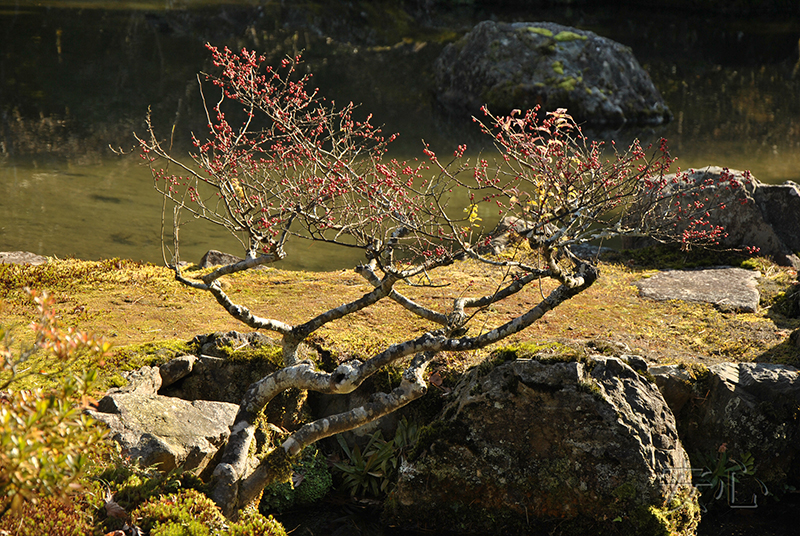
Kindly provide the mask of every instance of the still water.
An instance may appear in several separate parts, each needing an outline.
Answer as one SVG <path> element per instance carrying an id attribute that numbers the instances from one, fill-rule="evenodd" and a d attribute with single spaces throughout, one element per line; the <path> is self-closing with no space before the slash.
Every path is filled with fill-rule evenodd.
<path id="1" fill-rule="evenodd" d="M 481 143 L 469 124 L 440 114 L 432 97 L 432 65 L 445 43 L 481 20 L 549 20 L 587 29 L 629 45 L 648 71 L 673 112 L 675 120 L 663 127 L 595 133 L 625 143 L 637 136 L 646 142 L 666 137 L 682 168 L 716 165 L 749 170 L 763 182 L 800 181 L 800 79 L 798 53 L 800 21 L 715 19 L 707 15 L 561 8 L 543 12 L 491 12 L 468 9 L 432 12 L 418 22 L 357 12 L 319 13 L 301 3 L 288 6 L 254 1 L 13 2 L 0 0 L 0 112 L 3 116 L 0 143 L 0 250 L 28 250 L 39 254 L 90 259 L 120 257 L 161 263 L 161 200 L 136 155 L 116 156 L 109 147 L 132 151 L 134 131 L 141 131 L 148 105 L 163 125 L 175 123 L 178 142 L 203 129 L 195 72 L 211 69 L 203 43 L 257 49 L 273 60 L 303 50 L 307 68 L 323 94 L 339 102 L 356 101 L 389 131 L 402 134 L 392 155 L 402 159 L 420 155 L 421 138 L 445 154 L 464 141 L 473 147 Z M 350 254 L 294 241 L 282 266 L 293 269 L 339 269 L 359 261 Z M 217 229 L 196 223 L 182 231 L 182 259 L 194 261 L 211 248 L 239 253 L 236 242 Z"/>

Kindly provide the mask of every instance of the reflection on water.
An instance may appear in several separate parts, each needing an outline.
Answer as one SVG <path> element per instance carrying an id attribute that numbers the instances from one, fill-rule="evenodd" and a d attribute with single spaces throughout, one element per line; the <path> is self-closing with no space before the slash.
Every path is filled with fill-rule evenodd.
<path id="1" fill-rule="evenodd" d="M 390 24 L 373 22 L 379 15 L 345 11 L 316 13 L 304 4 L 221 1 L 200 2 L 202 9 L 182 10 L 189 2 L 69 2 L 77 8 L 59 9 L 65 2 L 36 2 L 46 7 L 19 8 L 19 2 L 0 2 L 0 148 L 0 250 L 27 250 L 42 254 L 94 258 L 118 256 L 161 263 L 161 201 L 135 156 L 115 157 L 107 146 L 132 148 L 132 131 L 140 130 L 148 105 L 163 133 L 174 123 L 178 147 L 194 132 L 203 132 L 195 72 L 210 69 L 203 42 L 263 50 L 272 61 L 304 49 L 306 65 L 323 94 L 340 102 L 357 101 L 389 130 L 401 133 L 393 157 L 418 156 L 422 138 L 444 154 L 463 141 L 476 148 L 482 143 L 469 123 L 440 115 L 430 94 L 433 78 L 431 66 L 446 40 L 488 16 L 509 20 L 550 20 L 592 30 L 628 45 L 651 74 L 675 115 L 673 123 L 656 128 L 597 133 L 625 143 L 637 136 L 648 142 L 666 136 L 682 168 L 718 165 L 750 170 L 765 182 L 800 181 L 800 78 L 796 72 L 800 23 L 793 21 L 713 20 L 703 16 L 621 12 L 561 8 L 549 11 L 490 13 L 468 10 L 431 13 L 425 26 L 395 16 Z M 289 247 L 286 268 L 335 269 L 347 267 L 360 260 L 349 251 L 325 250 L 299 240 Z M 182 259 L 195 262 L 209 248 L 239 252 L 236 242 L 217 229 L 192 220 L 182 232 Z"/>
<path id="2" fill-rule="evenodd" d="M 117 257 L 162 263 L 160 220 L 162 211 L 161 197 L 153 190 L 149 172 L 131 158 L 115 159 L 108 158 L 97 164 L 75 166 L 64 162 L 45 164 L 33 161 L 20 164 L 7 161 L 0 168 L 0 250 L 22 249 L 44 254 L 91 259 Z M 196 263 L 208 249 L 241 251 L 239 244 L 222 229 L 199 220 L 189 219 L 182 227 L 181 259 Z M 296 240 L 287 246 L 287 258 L 295 261 L 286 267 L 316 270 L 334 269 L 353 265 L 354 260 L 352 252 L 326 247 L 311 246 L 307 241 Z M 166 229 L 167 240 L 171 241 L 171 229 Z"/>

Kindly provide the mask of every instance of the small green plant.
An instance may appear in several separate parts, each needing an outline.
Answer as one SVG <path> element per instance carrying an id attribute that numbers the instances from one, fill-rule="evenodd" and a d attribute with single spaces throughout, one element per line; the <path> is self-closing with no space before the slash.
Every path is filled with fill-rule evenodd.
<path id="1" fill-rule="evenodd" d="M 744 489 L 752 489 L 755 484 L 764 496 L 771 496 L 770 492 L 762 481 L 755 477 L 756 469 L 754 457 L 749 452 L 742 454 L 737 460 L 728 454 L 727 444 L 723 443 L 715 454 L 696 453 L 695 458 L 700 467 L 693 468 L 695 486 L 701 491 L 701 504 L 705 510 L 714 502 L 725 501 L 730 507 L 743 507 L 737 499 L 736 487 L 741 484 L 740 491 Z"/>
<path id="2" fill-rule="evenodd" d="M 80 478 L 85 471 L 89 451 L 107 434 L 103 428 L 94 426 L 92 420 L 83 414 L 82 410 L 87 401 L 97 374 L 95 368 L 63 375 L 58 388 L 48 391 L 39 389 L 15 391 L 11 388 L 20 378 L 34 374 L 43 375 L 44 371 L 32 370 L 27 361 L 36 353 L 45 352 L 56 357 L 59 368 L 62 373 L 80 356 L 90 355 L 98 358 L 108 352 L 109 345 L 101 340 L 71 328 L 64 330 L 58 325 L 52 306 L 54 301 L 48 295 L 26 290 L 36 304 L 39 318 L 33 325 L 36 341 L 29 345 L 16 346 L 9 331 L 0 329 L 0 390 L 9 389 L 0 393 L 0 520 L 8 512 L 19 513 L 25 503 L 35 504 L 43 497 L 65 498 L 70 490 L 78 487 Z"/>
<path id="3" fill-rule="evenodd" d="M 351 496 L 370 496 L 378 498 L 386 495 L 395 481 L 398 467 L 416 443 L 419 436 L 419 429 L 417 425 L 409 422 L 404 417 L 398 423 L 394 438 L 388 441 L 384 440 L 380 430 L 374 433 L 362 450 L 357 444 L 350 449 L 342 435 L 338 435 L 337 439 L 347 461 L 333 464 L 335 471 L 339 473 L 342 478 L 342 489 L 348 491 Z"/>
<path id="4" fill-rule="evenodd" d="M 145 503 L 133 512 L 133 518 L 139 520 L 139 528 L 154 536 L 203 536 L 220 531 L 225 525 L 225 519 L 221 514 L 214 502 L 196 490 L 188 489 L 172 494 L 155 497 Z"/>

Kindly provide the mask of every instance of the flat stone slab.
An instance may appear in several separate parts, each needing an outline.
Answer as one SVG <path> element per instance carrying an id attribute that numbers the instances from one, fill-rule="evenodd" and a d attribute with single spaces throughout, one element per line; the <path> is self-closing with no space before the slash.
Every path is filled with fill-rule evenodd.
<path id="1" fill-rule="evenodd" d="M 11 264 L 23 264 L 38 265 L 46 263 L 47 259 L 44 257 L 30 252 L 18 251 L 13 251 L 11 252 L 0 252 L 0 263 Z"/>
<path id="2" fill-rule="evenodd" d="M 693 270 L 673 270 L 660 272 L 648 278 L 635 282 L 640 291 L 640 296 L 660 301 L 677 299 L 690 302 L 712 303 L 724 311 L 749 312 L 757 312 L 760 296 L 756 283 L 761 274 L 756 271 L 730 267 L 716 267 Z"/>

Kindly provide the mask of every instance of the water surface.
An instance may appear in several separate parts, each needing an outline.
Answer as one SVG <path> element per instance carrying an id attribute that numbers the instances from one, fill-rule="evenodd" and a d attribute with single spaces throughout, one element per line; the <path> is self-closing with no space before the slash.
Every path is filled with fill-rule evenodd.
<path id="1" fill-rule="evenodd" d="M 108 146 L 132 151 L 134 131 L 140 131 L 149 105 L 163 133 L 175 123 L 177 145 L 184 148 L 190 132 L 202 132 L 203 122 L 195 72 L 211 68 L 203 43 L 253 48 L 265 52 L 272 61 L 303 50 L 307 68 L 323 93 L 339 102 L 356 101 L 389 131 L 402 133 L 392 156 L 403 158 L 418 156 L 423 138 L 445 154 L 464 141 L 474 148 L 482 143 L 468 122 L 447 117 L 438 110 L 431 93 L 433 63 L 445 42 L 487 17 L 508 20 L 550 20 L 589 29 L 629 45 L 650 74 L 676 116 L 674 121 L 662 127 L 594 133 L 624 143 L 638 136 L 646 142 L 666 137 L 682 168 L 717 165 L 750 170 L 764 182 L 800 181 L 800 76 L 797 72 L 800 23 L 795 21 L 718 19 L 707 15 L 561 8 L 548 11 L 492 13 L 470 9 L 429 14 L 425 24 L 405 23 L 376 31 L 357 13 L 316 15 L 302 3 L 279 6 L 252 1 L 150 2 L 0 2 L 0 112 L 3 116 L 0 143 L 0 250 L 26 250 L 41 254 L 85 258 L 122 257 L 161 263 L 161 199 L 152 188 L 150 176 L 134 156 L 115 156 Z M 288 268 L 335 269 L 350 267 L 359 256 L 295 241 L 283 265 Z M 219 230 L 192 221 L 182 232 L 182 259 L 196 262 L 209 248 L 240 252 L 236 242 Z"/>

